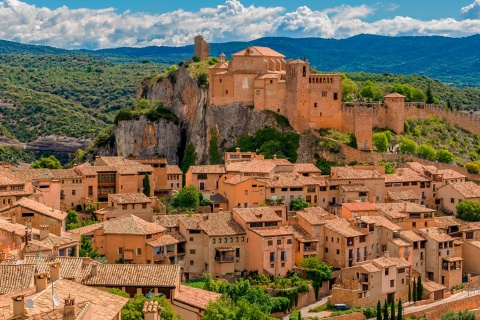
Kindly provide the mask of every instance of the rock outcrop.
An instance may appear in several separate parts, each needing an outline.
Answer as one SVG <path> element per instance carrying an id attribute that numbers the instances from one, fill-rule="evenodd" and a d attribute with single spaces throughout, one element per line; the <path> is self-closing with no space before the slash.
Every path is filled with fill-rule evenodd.
<path id="1" fill-rule="evenodd" d="M 41 137 L 34 141 L 26 143 L 21 142 L 15 139 L 9 139 L 3 136 L 0 137 L 0 146 L 16 146 L 21 149 L 25 151 L 30 151 L 37 152 L 48 151 L 56 153 L 65 153 L 72 154 L 79 149 L 85 149 L 92 141 L 88 139 L 80 139 L 76 138 L 50 135 L 49 136 Z"/>

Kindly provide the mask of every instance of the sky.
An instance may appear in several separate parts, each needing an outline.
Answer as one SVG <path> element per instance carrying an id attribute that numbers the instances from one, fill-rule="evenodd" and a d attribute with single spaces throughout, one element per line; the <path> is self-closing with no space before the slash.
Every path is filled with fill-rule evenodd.
<path id="1" fill-rule="evenodd" d="M 201 34 L 210 42 L 247 41 L 267 36 L 314 37 L 343 39 L 359 34 L 373 34 L 391 36 L 424 36 L 436 35 L 454 37 L 462 37 L 480 33 L 480 0 L 398 0 L 394 1 L 356 0 L 222 0 L 176 0 L 95 0 L 0 0 L 0 39 L 32 44 L 40 44 L 69 49 L 94 49 L 120 47 L 141 47 L 153 45 L 178 46 L 192 44 L 195 35 Z"/>

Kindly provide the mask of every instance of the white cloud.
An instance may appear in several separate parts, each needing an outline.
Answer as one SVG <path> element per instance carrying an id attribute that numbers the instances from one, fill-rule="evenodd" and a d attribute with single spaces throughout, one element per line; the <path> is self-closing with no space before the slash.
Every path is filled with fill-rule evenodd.
<path id="1" fill-rule="evenodd" d="M 463 17 L 466 19 L 479 19 L 480 17 L 480 0 L 475 0 L 473 3 L 467 6 L 461 8 L 461 12 Z"/>
<path id="2" fill-rule="evenodd" d="M 343 5 L 318 11 L 302 6 L 291 12 L 287 12 L 283 7 L 267 7 L 245 6 L 238 0 L 228 0 L 223 4 L 216 7 L 204 8 L 194 12 L 179 10 L 162 14 L 136 13 L 129 12 L 117 13 L 115 8 L 95 9 L 70 9 L 65 6 L 54 10 L 27 4 L 18 0 L 0 0 L 0 38 L 26 43 L 43 44 L 65 48 L 101 48 L 127 46 L 167 45 L 174 46 L 193 43 L 193 37 L 200 32 L 208 41 L 221 42 L 237 40 L 250 40 L 265 36 L 320 37 L 344 38 L 362 33 L 386 35 L 432 35 L 463 36 L 480 33 L 480 20 L 474 18 L 480 10 L 480 0 L 461 9 L 465 20 L 444 19 L 425 21 L 399 16 L 394 18 L 368 22 L 364 20 L 374 15 L 376 11 L 393 9 L 377 5 L 371 6 L 364 5 L 356 6 Z"/>

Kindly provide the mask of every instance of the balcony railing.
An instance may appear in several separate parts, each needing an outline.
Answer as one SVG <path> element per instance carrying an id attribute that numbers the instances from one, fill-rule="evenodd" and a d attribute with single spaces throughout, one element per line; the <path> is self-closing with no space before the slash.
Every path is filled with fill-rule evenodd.
<path id="1" fill-rule="evenodd" d="M 154 261 L 162 260 L 166 257 L 165 253 L 160 253 L 158 254 L 154 254 L 153 257 Z"/>
<path id="2" fill-rule="evenodd" d="M 234 257 L 232 256 L 216 256 L 215 259 L 216 262 L 221 262 L 219 263 L 228 262 L 232 262 L 234 261 Z"/>
<path id="3" fill-rule="evenodd" d="M 304 251 L 309 252 L 318 250 L 317 249 L 317 247 L 315 246 L 305 246 L 304 249 Z"/>

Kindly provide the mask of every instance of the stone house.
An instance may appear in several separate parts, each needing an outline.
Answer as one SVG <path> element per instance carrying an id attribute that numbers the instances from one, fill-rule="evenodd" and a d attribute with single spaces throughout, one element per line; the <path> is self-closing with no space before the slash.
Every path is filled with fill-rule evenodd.
<path id="1" fill-rule="evenodd" d="M 466 200 L 480 202 L 480 186 L 472 181 L 467 182 L 459 182 L 455 183 L 447 184 L 439 188 L 437 192 L 437 197 L 440 201 L 441 207 L 442 207 L 452 213 L 456 214 L 456 207 L 461 201 Z"/>
<path id="2" fill-rule="evenodd" d="M 435 214 L 436 210 L 430 209 L 415 203 L 407 202 L 401 203 L 377 203 L 380 209 L 379 214 L 384 216 L 402 228 L 402 230 L 418 230 L 421 228 L 432 227 L 436 225 L 435 218 Z"/>
<path id="3" fill-rule="evenodd" d="M 407 243 L 411 245 L 412 250 L 410 251 L 411 257 L 405 254 L 405 257 L 409 259 L 407 260 L 412 263 L 412 269 L 416 271 L 421 276 L 426 279 L 426 262 L 427 258 L 426 254 L 427 252 L 426 247 L 427 239 L 415 232 L 410 230 L 411 231 L 400 231 L 400 239 Z"/>
<path id="4" fill-rule="evenodd" d="M 385 174 L 385 190 L 387 193 L 391 191 L 395 191 L 399 192 L 401 191 L 408 192 L 406 191 L 412 192 L 413 191 L 422 205 L 426 204 L 428 200 L 432 199 L 433 195 L 433 191 L 432 187 L 431 180 L 424 175 L 419 173 L 412 169 L 407 167 L 408 168 L 397 168 L 394 174 Z"/>
<path id="5" fill-rule="evenodd" d="M 224 165 L 202 165 L 200 166 L 190 166 L 185 175 L 185 181 L 187 186 L 194 185 L 199 191 L 208 191 L 210 192 L 218 190 L 218 181 L 226 172 Z"/>
<path id="6" fill-rule="evenodd" d="M 33 192 L 26 190 L 25 182 L 18 178 L 15 174 L 11 172 L 8 168 L 0 167 L 0 209 L 7 207 L 21 199 L 23 197 L 29 197 Z"/>
<path id="7" fill-rule="evenodd" d="M 351 202 L 349 203 L 342 203 L 342 205 L 340 217 L 348 219 L 359 217 L 368 216 L 377 216 L 379 207 L 375 203 L 363 202 Z"/>
<path id="8" fill-rule="evenodd" d="M 148 197 L 141 193 L 122 193 L 118 194 L 108 194 L 108 206 L 94 212 L 98 221 L 104 221 L 117 218 L 128 213 L 133 214 L 146 221 L 152 221 L 153 205 L 158 203 L 158 199 L 154 197 Z"/>
<path id="9" fill-rule="evenodd" d="M 226 176 L 219 180 L 219 184 L 218 193 L 227 199 L 228 203 L 228 210 L 232 210 L 233 208 L 237 208 L 244 207 L 242 208 L 257 207 L 265 203 L 265 182 L 246 176 L 236 175 L 230 178 Z"/>

